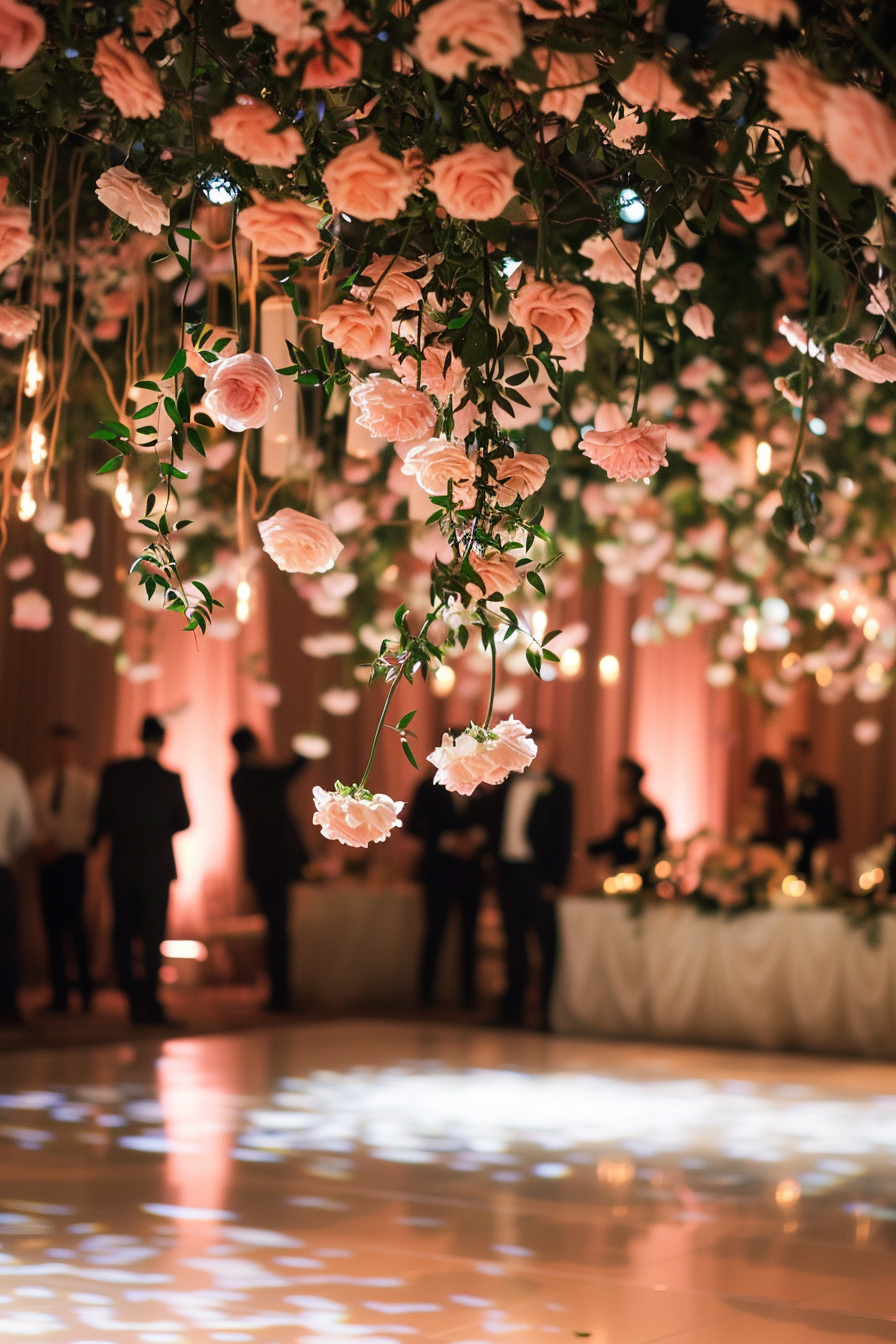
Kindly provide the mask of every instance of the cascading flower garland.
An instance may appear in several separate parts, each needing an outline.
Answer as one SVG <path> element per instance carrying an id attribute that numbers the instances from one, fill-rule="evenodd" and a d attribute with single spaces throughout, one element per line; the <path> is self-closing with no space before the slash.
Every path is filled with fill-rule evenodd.
<path id="1" fill-rule="evenodd" d="M 657 572 L 670 592 L 654 626 L 716 621 L 721 667 L 737 675 L 756 651 L 777 655 L 799 631 L 798 673 L 860 667 L 893 667 L 896 623 L 866 561 L 888 545 L 863 525 L 867 502 L 843 512 L 857 477 L 873 485 L 885 516 L 896 472 L 884 442 L 893 412 L 873 391 L 896 379 L 892 290 L 896 153 L 892 52 L 884 15 L 792 0 L 728 0 L 672 9 L 648 0 L 348 0 L 143 0 L 56 4 L 0 0 L 0 168 L 9 180 L 0 213 L 0 340 L 18 350 L 4 401 L 3 509 L 34 515 L 38 480 L 50 496 L 58 454 L 79 424 L 69 396 L 75 367 L 86 357 L 97 370 L 108 409 L 91 436 L 112 454 L 99 466 L 124 514 L 134 474 L 148 490 L 134 566 L 142 590 L 205 631 L 218 605 L 182 509 L 198 476 L 247 572 L 255 522 L 264 548 L 286 573 L 338 581 L 327 601 L 340 603 L 338 562 L 374 577 L 384 568 L 366 539 L 399 507 L 430 529 L 432 565 L 427 600 L 398 610 L 394 633 L 380 639 L 372 671 L 389 686 L 374 750 L 397 682 L 425 676 L 477 631 L 493 667 L 489 715 L 429 756 L 446 780 L 472 785 L 528 763 L 531 744 L 513 718 L 490 727 L 499 644 L 521 643 L 534 673 L 559 656 L 520 622 L 521 593 L 545 597 L 565 538 L 593 552 L 611 579 Z M 349 844 L 384 838 L 400 806 L 367 790 L 365 779 L 316 800 L 322 829 Z M 322 509 L 313 457 L 335 424 L 346 437 L 325 479 L 357 490 L 360 513 Z M 293 473 L 269 466 L 264 441 L 284 405 L 311 451 Z M 265 345 L 258 304 L 265 292 L 292 302 L 293 332 Z M 859 464 L 856 414 L 876 446 Z M 762 681 L 768 699 L 790 674 L 783 666 Z M 180 572 L 191 544 L 199 561 L 191 578 Z M 238 436 L 229 469 L 222 430 Z M 823 631 L 844 626 L 840 654 Z M 168 317 L 160 279 L 174 290 Z"/>

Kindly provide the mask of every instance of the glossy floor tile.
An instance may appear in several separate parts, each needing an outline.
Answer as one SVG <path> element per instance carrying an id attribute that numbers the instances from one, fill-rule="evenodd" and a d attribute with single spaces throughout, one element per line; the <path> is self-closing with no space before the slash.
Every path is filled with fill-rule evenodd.
<path id="1" fill-rule="evenodd" d="M 896 1339 L 896 1070 L 885 1064 L 587 1041 L 429 1025 L 362 1021 L 280 1027 L 237 1035 L 0 1056 L 0 1337 L 68 1344 L 350 1344 L 397 1344 L 590 1339 L 595 1344 L 807 1344 Z"/>

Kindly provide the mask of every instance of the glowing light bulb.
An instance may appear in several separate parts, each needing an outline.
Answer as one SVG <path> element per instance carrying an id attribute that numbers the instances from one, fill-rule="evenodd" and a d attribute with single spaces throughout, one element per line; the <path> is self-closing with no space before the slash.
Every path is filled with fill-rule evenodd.
<path id="1" fill-rule="evenodd" d="M 128 471 L 123 465 L 118 471 L 116 477 L 116 484 L 113 496 L 115 506 L 117 511 L 122 518 L 129 518 L 133 512 L 133 496 L 130 489 Z"/>
<path id="2" fill-rule="evenodd" d="M 31 425 L 29 433 L 29 452 L 32 464 L 38 467 L 44 463 L 47 457 L 46 438 L 40 425 L 36 422 Z"/>
<path id="3" fill-rule="evenodd" d="M 547 630 L 548 618 L 547 613 L 544 609 L 540 608 L 534 611 L 531 618 L 531 629 L 533 637 L 540 643 L 542 641 Z"/>
<path id="4" fill-rule="evenodd" d="M 790 652 L 785 654 L 781 661 L 781 665 L 784 670 L 792 670 L 800 664 L 801 660 L 799 655 L 794 652 Z"/>
<path id="5" fill-rule="evenodd" d="M 26 360 L 25 373 L 23 389 L 25 396 L 33 399 L 37 394 L 44 380 L 44 375 L 39 354 L 35 349 L 31 349 Z"/>
<path id="6" fill-rule="evenodd" d="M 672 864 L 667 860 L 661 860 L 655 865 L 654 872 L 659 879 L 664 879 L 670 876 L 672 872 Z"/>
<path id="7" fill-rule="evenodd" d="M 866 639 L 870 641 L 875 640 L 880 632 L 880 622 L 873 616 L 869 616 L 865 621 L 863 627 L 863 634 Z"/>
<path id="8" fill-rule="evenodd" d="M 250 617 L 252 590 L 251 584 L 247 578 L 243 576 L 237 584 L 236 593 L 236 608 L 235 613 L 237 621 L 242 624 L 246 624 Z"/>
<path id="9" fill-rule="evenodd" d="M 756 446 L 756 470 L 759 475 L 765 475 L 770 472 L 772 464 L 772 447 L 770 443 L 766 441 L 761 441 Z"/>
<path id="10" fill-rule="evenodd" d="M 573 679 L 580 675 L 582 667 L 582 657 L 580 651 L 576 648 L 568 648 L 560 655 L 559 675 L 567 679 Z"/>
<path id="11" fill-rule="evenodd" d="M 621 671 L 619 660 L 613 655 L 602 656 L 598 664 L 598 675 L 600 683 L 605 686 L 615 685 L 619 680 Z"/>
<path id="12" fill-rule="evenodd" d="M 456 681 L 456 674 L 453 668 L 446 664 L 441 664 L 433 674 L 432 681 L 433 693 L 440 698 L 448 697 L 453 689 Z"/>
<path id="13" fill-rule="evenodd" d="M 752 653 L 756 651 L 758 644 L 759 622 L 754 618 L 746 618 L 743 623 L 743 648 L 745 653 Z"/>
<path id="14" fill-rule="evenodd" d="M 866 673 L 866 680 L 873 685 L 878 685 L 883 679 L 885 671 L 882 663 L 876 661 L 869 664 Z"/>
<path id="15" fill-rule="evenodd" d="M 20 494 L 17 512 L 19 518 L 23 521 L 28 521 L 34 517 L 37 509 L 37 504 L 33 492 L 30 474 L 23 483 Z"/>
<path id="16" fill-rule="evenodd" d="M 786 1178 L 779 1182 L 775 1191 L 775 1199 L 779 1207 L 789 1207 L 798 1202 L 801 1196 L 801 1187 L 799 1182 L 791 1178 Z"/>
<path id="17" fill-rule="evenodd" d="M 832 602 L 826 601 L 821 604 L 818 613 L 818 623 L 823 626 L 831 624 L 835 616 L 835 608 Z"/>
<path id="18" fill-rule="evenodd" d="M 863 625 L 868 615 L 868 607 L 862 603 L 860 603 L 854 608 L 852 618 L 854 624 L 858 626 Z"/>
<path id="19" fill-rule="evenodd" d="M 825 688 L 829 686 L 833 679 L 833 672 L 831 668 L 827 666 L 823 666 L 817 670 L 815 676 L 816 682 L 820 687 Z"/>
<path id="20" fill-rule="evenodd" d="M 807 885 L 805 881 L 797 876 L 792 874 L 787 876 L 782 880 L 781 887 L 783 894 L 791 898 L 799 898 L 805 893 Z"/>

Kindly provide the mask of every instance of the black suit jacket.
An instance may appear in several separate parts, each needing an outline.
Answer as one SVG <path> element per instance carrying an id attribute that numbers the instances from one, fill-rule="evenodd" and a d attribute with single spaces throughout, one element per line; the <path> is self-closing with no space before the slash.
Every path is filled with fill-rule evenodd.
<path id="1" fill-rule="evenodd" d="M 810 822 L 808 830 L 794 828 L 793 833 L 803 842 L 798 864 L 801 873 L 809 873 L 811 869 L 811 858 L 815 849 L 826 842 L 836 841 L 839 837 L 839 822 L 836 790 L 831 784 L 813 776 L 807 776 L 801 780 L 797 796 L 793 804 L 792 811 Z"/>
<path id="2" fill-rule="evenodd" d="M 305 758 L 297 755 L 292 760 L 282 765 L 260 764 L 241 764 L 231 778 L 231 791 L 242 822 L 246 876 L 254 884 L 289 882 L 300 877 L 308 856 L 289 806 L 287 794 L 291 782 L 306 764 Z"/>
<path id="3" fill-rule="evenodd" d="M 531 812 L 527 829 L 527 838 L 532 848 L 540 882 L 544 885 L 562 888 L 565 883 L 572 856 L 573 810 L 573 791 L 571 783 L 548 771 L 549 788 L 537 796 Z M 494 792 L 492 843 L 495 853 L 499 858 L 504 816 L 509 789 L 509 781 Z"/>
<path id="4" fill-rule="evenodd" d="M 471 860 L 462 859 L 439 848 L 439 842 L 444 835 L 463 832 L 475 826 L 486 824 L 482 800 L 475 794 L 468 798 L 452 794 L 431 779 L 421 781 L 416 790 L 405 825 L 406 831 L 424 841 L 420 865 L 420 878 L 425 884 L 448 888 L 478 886 L 481 882 L 481 860 L 479 856 Z"/>
<path id="5" fill-rule="evenodd" d="M 190 827 L 190 818 L 183 791 L 180 775 L 166 769 L 151 757 L 137 757 L 111 762 L 103 770 L 97 807 L 94 841 L 107 834 L 111 837 L 110 880 L 114 883 L 138 878 L 153 884 L 167 884 L 177 876 L 172 840 L 173 835 Z"/>

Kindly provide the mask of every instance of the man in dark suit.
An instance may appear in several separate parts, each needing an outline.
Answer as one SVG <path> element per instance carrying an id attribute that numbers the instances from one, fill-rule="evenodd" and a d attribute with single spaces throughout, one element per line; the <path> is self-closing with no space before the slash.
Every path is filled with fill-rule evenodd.
<path id="1" fill-rule="evenodd" d="M 450 793 L 431 779 L 421 781 L 416 791 L 405 826 L 407 831 L 423 842 L 419 871 L 424 890 L 425 926 L 420 968 L 420 1000 L 425 1008 L 433 1004 L 437 963 L 447 926 L 451 905 L 457 903 L 460 915 L 460 981 L 462 1005 L 468 1011 L 476 1005 L 476 934 L 483 882 L 482 854 L 488 839 L 488 832 L 482 822 L 482 802 L 476 798 Z"/>
<path id="2" fill-rule="evenodd" d="M 497 792 L 494 815 L 493 846 L 497 861 L 498 891 L 504 929 L 507 985 L 500 1011 L 499 1024 L 510 1026 L 523 1025 L 525 1000 L 529 976 L 528 935 L 531 929 L 538 938 L 541 955 L 540 998 L 540 1024 L 543 1030 L 549 1030 L 549 1008 L 557 955 L 557 926 L 556 901 L 562 892 L 571 859 L 573 819 L 573 792 L 571 784 L 553 772 L 550 757 L 551 743 L 543 736 L 539 736 L 537 760 L 523 773 L 513 773 Z"/>
<path id="3" fill-rule="evenodd" d="M 810 880 L 825 863 L 827 846 L 837 841 L 839 837 L 838 802 L 835 788 L 812 772 L 813 744 L 809 737 L 795 736 L 788 740 L 786 775 L 790 813 L 791 834 L 800 841 L 800 852 L 794 867 L 797 875 Z"/>
<path id="4" fill-rule="evenodd" d="M 165 740 L 165 727 L 159 719 L 149 715 L 142 723 L 143 756 L 110 762 L 103 770 L 95 823 L 94 844 L 105 834 L 111 837 L 109 872 L 114 908 L 113 944 L 120 986 L 128 998 L 133 1022 L 165 1022 L 165 1014 L 157 995 L 162 941 L 165 935 L 170 883 L 177 876 L 172 837 L 191 825 L 180 776 L 162 767 L 158 759 Z M 142 941 L 142 977 L 135 974 L 133 940 Z"/>
<path id="5" fill-rule="evenodd" d="M 308 857 L 288 802 L 288 790 L 293 780 L 306 764 L 306 758 L 296 753 L 286 764 L 271 764 L 260 759 L 258 738 L 249 727 L 239 727 L 231 736 L 231 743 L 238 755 L 239 765 L 231 779 L 231 790 L 242 824 L 246 876 L 255 889 L 259 907 L 268 924 L 267 960 L 270 985 L 269 1010 L 288 1011 L 290 1007 L 289 976 L 289 889 L 291 882 L 300 878 Z"/>

